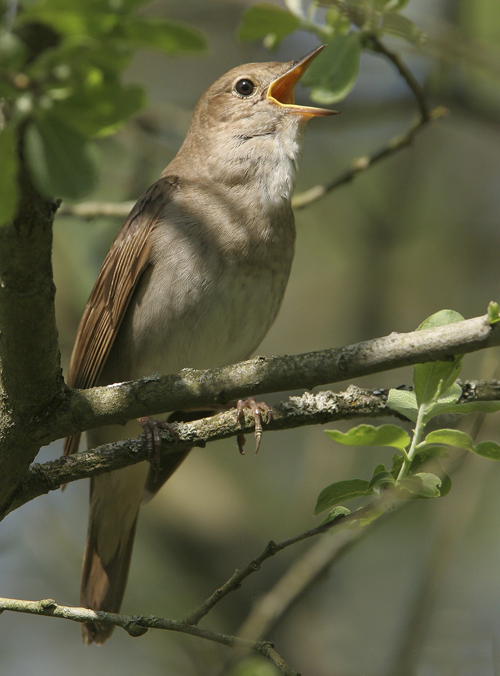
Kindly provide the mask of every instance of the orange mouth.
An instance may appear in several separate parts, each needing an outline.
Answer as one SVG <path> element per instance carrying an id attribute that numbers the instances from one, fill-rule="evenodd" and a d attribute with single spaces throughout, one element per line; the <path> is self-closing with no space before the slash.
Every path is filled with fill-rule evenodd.
<path id="1" fill-rule="evenodd" d="M 294 105 L 294 87 L 298 81 L 314 59 L 323 49 L 327 45 L 321 45 L 296 63 L 291 69 L 271 83 L 268 90 L 267 97 L 276 104 L 301 115 L 307 118 L 318 116 L 325 116 L 338 114 L 338 111 L 314 107 Z"/>

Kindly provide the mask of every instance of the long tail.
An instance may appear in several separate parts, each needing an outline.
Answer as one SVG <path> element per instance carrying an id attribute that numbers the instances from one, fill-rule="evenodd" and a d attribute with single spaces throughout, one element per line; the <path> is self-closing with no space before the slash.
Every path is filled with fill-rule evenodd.
<path id="1" fill-rule="evenodd" d="M 154 469 L 144 462 L 93 478 L 91 482 L 89 525 L 83 564 L 81 587 L 81 606 L 108 612 L 119 612 L 126 586 L 132 553 L 139 508 L 141 503 L 149 500 L 178 467 L 189 451 L 185 450 L 178 453 L 172 453 L 162 457 L 159 468 Z M 113 625 L 96 622 L 87 622 L 82 625 L 83 642 L 88 646 L 92 643 L 103 644 L 113 633 Z M 89 448 L 125 437 L 123 427 L 111 426 L 88 433 Z M 134 436 L 129 424 L 124 428 Z"/>
<path id="2" fill-rule="evenodd" d="M 139 507 L 148 470 L 146 463 L 141 463 L 107 474 L 92 478 L 88 536 L 84 557 L 81 587 L 81 604 L 85 607 L 110 612 L 119 612 L 125 590 L 132 553 Z M 113 625 L 94 622 L 87 622 L 82 625 L 82 635 L 85 644 L 89 645 L 93 642 L 101 645 L 113 632 Z"/>

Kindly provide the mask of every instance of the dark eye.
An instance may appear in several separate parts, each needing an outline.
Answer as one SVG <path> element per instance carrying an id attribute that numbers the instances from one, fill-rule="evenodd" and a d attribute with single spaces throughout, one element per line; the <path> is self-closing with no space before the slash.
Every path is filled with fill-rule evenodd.
<path id="1" fill-rule="evenodd" d="M 235 87 L 235 91 L 241 96 L 248 97 L 254 92 L 255 86 L 251 80 L 247 79 L 241 79 L 236 83 Z"/>

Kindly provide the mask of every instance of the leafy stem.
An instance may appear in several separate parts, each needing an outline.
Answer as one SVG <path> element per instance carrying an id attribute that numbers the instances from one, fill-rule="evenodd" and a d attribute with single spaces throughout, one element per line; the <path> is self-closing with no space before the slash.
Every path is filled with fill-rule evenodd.
<path id="1" fill-rule="evenodd" d="M 500 410 L 500 402 L 471 402 L 461 403 L 462 389 L 456 381 L 461 370 L 461 356 L 449 356 L 446 360 L 414 365 L 413 390 L 390 389 L 387 406 L 415 424 L 412 437 L 400 426 L 387 424 L 382 426 L 360 425 L 344 433 L 328 429 L 327 434 L 337 442 L 346 446 L 381 446 L 397 448 L 398 454 L 393 457 L 392 467 L 388 470 L 381 463 L 375 467 L 371 480 L 353 479 L 333 483 L 322 490 L 318 497 L 315 510 L 316 515 L 327 509 L 331 510 L 324 522 L 328 523 L 346 511 L 341 503 L 354 498 L 379 496 L 384 492 L 398 499 L 426 499 L 445 496 L 451 488 L 451 480 L 441 466 L 440 457 L 447 452 L 447 447 L 461 448 L 490 459 L 500 460 L 500 445 L 492 441 L 484 441 L 476 445 L 469 435 L 459 430 L 442 428 L 426 434 L 425 430 L 428 422 L 441 413 L 464 414 L 475 412 L 491 412 Z M 462 320 L 461 315 L 451 310 L 442 310 L 428 318 L 418 327 L 418 331 L 456 323 Z M 495 322 L 496 314 L 490 305 L 490 314 Z M 380 515 L 380 511 L 373 514 L 373 519 Z"/>
<path id="2" fill-rule="evenodd" d="M 398 474 L 396 482 L 398 483 L 407 476 L 412 462 L 416 454 L 417 448 L 421 441 L 425 428 L 425 405 L 420 405 L 418 415 L 411 442 L 409 449 L 400 449 L 403 456 L 403 463 Z"/>

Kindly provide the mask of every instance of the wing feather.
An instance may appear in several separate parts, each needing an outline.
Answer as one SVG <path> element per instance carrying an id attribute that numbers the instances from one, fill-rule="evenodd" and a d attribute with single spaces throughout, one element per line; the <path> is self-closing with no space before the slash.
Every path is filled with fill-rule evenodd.
<path id="1" fill-rule="evenodd" d="M 70 387 L 84 389 L 95 386 L 98 380 L 115 339 L 134 291 L 141 276 L 151 262 L 150 234 L 161 217 L 177 185 L 175 177 L 165 176 L 155 183 L 141 196 L 118 233 L 104 261 L 95 284 L 81 318 L 72 354 L 67 381 Z M 68 455 L 77 451 L 79 435 L 66 438 L 64 446 L 64 454 Z"/>

